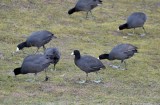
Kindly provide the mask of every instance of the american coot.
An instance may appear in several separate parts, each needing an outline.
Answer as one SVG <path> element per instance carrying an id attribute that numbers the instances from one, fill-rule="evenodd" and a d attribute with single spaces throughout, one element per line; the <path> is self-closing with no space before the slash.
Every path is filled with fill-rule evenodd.
<path id="1" fill-rule="evenodd" d="M 61 54 L 60 53 L 58 49 L 56 48 L 47 48 L 44 53 L 44 55 L 49 56 L 52 60 L 52 62 L 50 63 L 54 64 L 54 70 L 56 70 L 55 67 L 58 62 L 59 62 Z"/>
<path id="2" fill-rule="evenodd" d="M 142 27 L 145 33 L 146 33 L 144 26 L 145 21 L 146 23 L 147 18 L 146 14 L 141 12 L 136 12 L 132 13 L 127 19 L 127 22 L 124 24 L 119 26 L 119 30 L 128 29 L 134 28 L 135 31 L 135 28 Z"/>
<path id="3" fill-rule="evenodd" d="M 133 56 L 135 52 L 136 54 L 138 51 L 137 52 L 137 47 L 134 46 L 130 44 L 120 44 L 116 46 L 111 50 L 112 51 L 108 54 L 103 54 L 99 56 L 99 59 L 102 60 L 103 59 L 114 60 L 118 59 L 116 60 L 121 60 L 121 64 L 124 63 L 125 65 L 125 69 L 127 69 L 126 64 L 124 60 L 129 58 Z M 115 65 L 114 67 L 116 67 Z"/>
<path id="4" fill-rule="evenodd" d="M 38 31 L 31 33 L 31 34 L 27 39 L 26 41 L 21 43 L 17 45 L 17 50 L 16 51 L 22 50 L 24 47 L 30 47 L 34 46 L 38 48 L 36 52 L 38 51 L 41 46 L 43 46 L 43 47 L 45 51 L 45 44 L 47 44 L 52 38 L 56 38 L 53 33 L 50 32 L 45 30 L 41 30 L 43 31 Z"/>
<path id="5" fill-rule="evenodd" d="M 100 0 L 79 0 L 76 4 L 74 8 L 70 9 L 68 12 L 69 15 L 73 14 L 74 12 L 85 11 L 87 12 L 86 17 L 87 19 L 88 13 L 89 11 L 91 14 L 92 16 L 92 14 L 91 10 L 101 4 L 102 4 L 102 1 Z"/>
<path id="6" fill-rule="evenodd" d="M 22 65 L 20 65 L 22 66 L 13 70 L 15 71 L 13 71 L 15 75 L 15 76 L 20 74 L 35 73 L 35 77 L 37 73 L 42 71 L 45 70 L 45 75 L 46 73 L 46 70 L 45 69 L 49 66 L 52 61 L 49 57 L 41 54 L 33 54 L 35 55 L 30 55 L 26 57 L 25 58 L 23 61 Z M 47 75 L 46 74 L 46 80 L 45 78 L 46 82 L 48 79 Z"/>
<path id="7" fill-rule="evenodd" d="M 76 66 L 80 68 L 80 69 L 86 73 L 86 80 L 79 83 L 85 83 L 87 81 L 88 73 L 93 72 L 94 72 L 98 73 L 96 72 L 102 69 L 105 69 L 105 67 L 102 63 L 101 61 L 94 57 L 87 55 L 81 56 L 79 51 L 78 50 L 74 50 L 71 55 L 75 55 L 74 61 Z M 96 81 L 94 82 L 100 82 L 100 80 Z"/>

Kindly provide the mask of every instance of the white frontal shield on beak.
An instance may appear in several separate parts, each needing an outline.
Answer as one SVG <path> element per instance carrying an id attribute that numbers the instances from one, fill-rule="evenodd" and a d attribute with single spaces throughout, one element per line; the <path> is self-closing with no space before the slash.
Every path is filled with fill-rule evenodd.
<path id="1" fill-rule="evenodd" d="M 20 51 L 19 50 L 19 48 L 17 46 L 16 52 Z"/>
<path id="2" fill-rule="evenodd" d="M 74 55 L 73 51 L 71 54 L 72 55 Z"/>

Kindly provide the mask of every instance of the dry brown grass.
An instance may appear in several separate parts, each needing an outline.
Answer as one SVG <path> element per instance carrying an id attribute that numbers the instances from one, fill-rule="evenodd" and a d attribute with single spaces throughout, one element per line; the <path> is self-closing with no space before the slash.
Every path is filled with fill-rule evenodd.
<path id="1" fill-rule="evenodd" d="M 126 0 L 117 0 L 119 1 L 111 0 L 103 0 L 103 5 L 94 9 L 93 12 L 96 18 L 85 19 L 85 12 L 76 13 L 70 16 L 66 13 L 70 8 L 74 6 L 75 0 L 41 0 L 37 1 L 25 0 L 1 0 L 0 3 L 0 45 L 0 105 L 75 105 L 149 105 L 160 105 L 160 64 L 160 52 L 159 48 L 160 42 L 159 28 L 160 24 L 160 2 L 157 0 L 134 0 L 130 1 Z M 47 47 L 58 47 L 61 52 L 62 56 L 60 61 L 57 65 L 57 70 L 52 72 L 53 66 L 52 64 L 48 69 L 48 74 L 51 79 L 47 82 L 43 82 L 45 76 L 43 72 L 38 74 L 38 81 L 34 82 L 26 82 L 27 79 L 33 78 L 33 74 L 19 75 L 16 80 L 11 70 L 21 65 L 24 57 L 35 52 L 36 48 L 23 49 L 25 53 L 21 52 L 13 56 L 12 54 L 15 50 L 18 43 L 22 42 L 32 31 L 43 30 L 48 30 L 54 33 L 58 38 L 53 40 L 47 44 Z M 138 47 L 139 53 L 127 61 L 128 66 L 128 70 L 124 71 L 113 69 L 107 65 L 111 63 L 116 64 L 120 61 L 115 61 L 111 62 L 107 60 L 103 61 L 107 68 L 99 73 L 103 79 L 103 83 L 97 84 L 92 82 L 97 76 L 93 73 L 89 74 L 89 82 L 84 84 L 78 84 L 77 81 L 85 78 L 85 73 L 80 70 L 74 65 L 73 59 L 74 57 L 69 54 L 75 49 L 79 49 L 82 54 L 88 54 L 97 57 L 102 53 L 108 53 L 113 47 L 120 43 L 130 43 Z M 116 31 L 120 24 L 124 23 L 128 15 L 135 11 L 141 11 L 146 13 L 148 17 L 145 27 L 148 34 L 142 38 L 140 35 L 143 31 L 142 29 L 136 29 L 136 34 L 128 37 L 127 33 L 132 33 L 132 30 L 126 30 L 119 32 Z M 39 52 L 43 52 L 42 48 Z"/>

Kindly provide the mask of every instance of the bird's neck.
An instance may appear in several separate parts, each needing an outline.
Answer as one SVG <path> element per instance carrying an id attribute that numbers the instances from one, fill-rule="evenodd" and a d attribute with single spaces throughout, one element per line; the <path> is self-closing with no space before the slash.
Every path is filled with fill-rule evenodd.
<path id="1" fill-rule="evenodd" d="M 124 24 L 119 27 L 120 30 L 126 29 L 129 29 L 129 27 L 127 23 Z"/>
<path id="2" fill-rule="evenodd" d="M 111 56 L 108 54 L 104 54 L 100 55 L 100 58 L 101 60 L 104 59 L 112 60 Z"/>
<path id="3" fill-rule="evenodd" d="M 31 46 L 26 43 L 28 42 L 22 42 L 21 46 L 24 48 L 25 47 L 29 47 Z"/>
<path id="4" fill-rule="evenodd" d="M 77 60 L 81 58 L 81 56 L 82 55 L 78 54 L 76 55 L 75 56 L 75 60 Z"/>

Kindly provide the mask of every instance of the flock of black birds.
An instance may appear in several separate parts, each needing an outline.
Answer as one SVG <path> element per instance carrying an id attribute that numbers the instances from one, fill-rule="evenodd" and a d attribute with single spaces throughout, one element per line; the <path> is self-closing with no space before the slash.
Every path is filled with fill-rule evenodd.
<path id="1" fill-rule="evenodd" d="M 41 30 L 43 31 L 38 31 L 31 33 L 31 34 L 26 40 L 26 41 L 21 43 L 17 45 L 17 51 L 21 50 L 25 47 L 30 47 L 34 46 L 38 48 L 35 54 L 29 55 L 25 57 L 21 66 L 17 68 L 13 71 L 15 75 L 21 74 L 34 73 L 35 73 L 35 76 L 38 72 L 45 71 L 45 73 L 47 68 L 50 64 L 54 64 L 54 68 L 55 70 L 55 65 L 59 62 L 61 54 L 57 48 L 47 48 L 44 46 L 54 38 L 56 38 L 53 33 L 50 32 L 45 30 Z M 104 59 L 113 60 L 121 60 L 121 64 L 125 63 L 124 64 L 124 68 L 121 67 L 123 66 L 116 66 L 112 65 L 110 66 L 125 70 L 127 69 L 125 59 L 127 59 L 131 57 L 136 53 L 138 52 L 136 47 L 133 45 L 129 44 L 125 43 L 127 44 L 119 44 L 113 48 L 109 54 L 103 54 L 99 55 L 98 59 L 89 55 L 81 55 L 79 50 L 74 50 L 72 54 L 73 55 L 75 55 L 74 61 L 76 66 L 86 73 L 86 80 L 79 82 L 83 83 L 87 81 L 88 73 L 92 72 L 96 72 L 102 69 L 106 68 L 100 60 Z M 146 13 L 138 12 L 133 12 L 128 18 L 125 24 L 123 24 L 119 26 L 119 30 L 135 28 L 142 27 L 145 33 L 146 33 L 145 28 L 143 27 L 148 17 L 144 14 Z M 96 7 L 100 4 L 102 4 L 102 0 L 79 0 L 73 8 L 68 11 L 69 16 L 75 12 L 83 11 L 87 11 L 86 19 L 88 16 L 89 11 L 93 17 L 91 10 Z M 36 54 L 41 46 L 44 50 L 44 54 Z M 47 82 L 48 78 L 47 74 L 45 79 Z M 100 80 L 94 81 L 98 83 L 102 80 Z"/>

